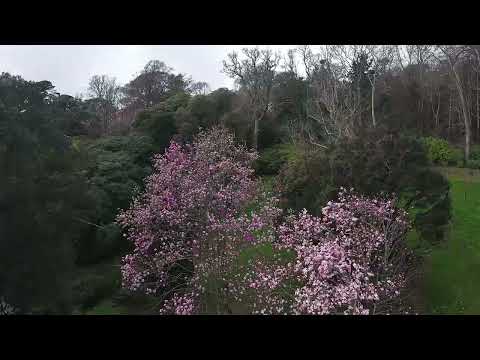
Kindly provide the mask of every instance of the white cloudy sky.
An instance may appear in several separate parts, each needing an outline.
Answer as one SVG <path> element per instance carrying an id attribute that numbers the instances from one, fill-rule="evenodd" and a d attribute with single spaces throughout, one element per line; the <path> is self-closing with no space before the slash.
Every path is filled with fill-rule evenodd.
<path id="1" fill-rule="evenodd" d="M 136 46 L 128 45 L 0 45 L 0 71 L 22 76 L 25 80 L 50 80 L 59 92 L 74 95 L 85 93 L 91 76 L 97 74 L 105 74 L 116 77 L 120 83 L 124 84 L 132 79 L 134 74 L 138 73 L 149 60 L 157 59 L 163 61 L 175 71 L 191 75 L 194 80 L 207 82 L 213 90 L 220 87 L 232 87 L 233 83 L 222 72 L 222 61 L 229 52 L 253 45 L 162 45 L 150 46 L 142 45 Z M 274 45 L 268 46 L 258 45 L 262 47 L 267 47 L 285 54 L 288 49 L 295 47 L 295 45 Z"/>

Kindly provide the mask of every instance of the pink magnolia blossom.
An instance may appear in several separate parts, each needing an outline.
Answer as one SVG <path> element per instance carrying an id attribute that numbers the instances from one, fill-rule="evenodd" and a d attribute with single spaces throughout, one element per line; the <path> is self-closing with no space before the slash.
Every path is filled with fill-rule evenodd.
<path id="1" fill-rule="evenodd" d="M 163 298 L 160 314 L 193 314 L 205 312 L 228 312 L 232 303 L 241 304 L 247 312 L 255 314 L 363 314 L 375 313 L 396 299 L 405 285 L 408 253 L 403 242 L 409 225 L 405 213 L 396 207 L 393 199 L 367 198 L 342 189 L 336 201 L 329 202 L 322 210 L 322 216 L 316 218 L 305 211 L 288 217 L 281 223 L 281 210 L 275 197 L 260 191 L 259 183 L 254 179 L 251 164 L 257 155 L 235 144 L 232 134 L 220 128 L 199 135 L 193 144 L 183 147 L 173 142 L 163 155 L 154 156 L 154 173 L 147 178 L 144 194 L 135 199 L 129 209 L 120 213 L 117 220 L 134 246 L 134 251 L 123 258 L 122 270 L 123 286 L 131 290 L 154 294 Z M 259 252 L 243 263 L 239 260 L 244 250 Z M 206 299 L 216 298 L 213 311 Z M 261 253 L 261 248 L 273 250 L 270 256 Z"/>
<path id="2" fill-rule="evenodd" d="M 273 206 L 275 199 L 268 199 L 262 207 L 251 214 L 244 212 L 245 206 L 260 195 L 251 164 L 257 155 L 234 143 L 233 136 L 223 129 L 215 129 L 211 132 L 200 134 L 193 144 L 183 147 L 173 142 L 163 155 L 154 156 L 154 173 L 146 179 L 146 189 L 143 195 L 135 199 L 130 209 L 119 214 L 117 221 L 125 229 L 127 238 L 134 244 L 134 251 L 123 258 L 122 272 L 123 286 L 133 291 L 143 291 L 150 294 L 160 294 L 173 286 L 177 288 L 166 301 L 161 311 L 185 314 L 192 312 L 210 275 L 220 278 L 228 271 L 229 263 L 237 257 L 243 245 L 255 243 L 252 233 L 272 225 L 268 219 L 277 216 L 280 210 Z M 173 272 L 185 261 L 193 266 L 193 277 L 180 281 Z"/>
<path id="3" fill-rule="evenodd" d="M 308 214 L 305 210 L 299 214 L 290 216 L 278 228 L 278 237 L 274 245 L 277 249 L 293 251 L 296 255 L 293 263 L 265 266 L 255 264 L 244 280 L 256 293 L 253 297 L 257 303 L 261 303 L 260 313 L 327 314 L 367 314 L 379 311 L 384 303 L 390 302 L 398 296 L 406 282 L 405 273 L 408 260 L 408 251 L 404 242 L 408 225 L 405 212 L 395 207 L 393 200 L 370 199 L 342 190 L 336 202 L 330 202 L 322 209 L 323 217 L 316 217 Z M 280 288 L 288 281 L 298 284 L 289 292 Z"/>

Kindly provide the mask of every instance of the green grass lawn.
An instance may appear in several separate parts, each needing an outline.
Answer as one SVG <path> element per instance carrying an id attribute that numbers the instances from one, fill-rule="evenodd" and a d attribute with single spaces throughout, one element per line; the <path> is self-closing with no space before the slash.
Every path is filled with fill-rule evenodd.
<path id="1" fill-rule="evenodd" d="M 122 315 L 127 314 L 130 312 L 125 307 L 119 306 L 114 305 L 111 299 L 106 299 L 101 302 L 93 307 L 93 308 L 89 310 L 84 313 L 86 315 Z"/>
<path id="2" fill-rule="evenodd" d="M 426 261 L 426 283 L 425 290 L 427 313 L 436 314 L 480 314 L 480 173 L 466 169 L 450 169 L 441 169 L 448 178 L 451 184 L 451 192 L 453 217 L 448 239 L 445 243 L 434 247 Z"/>

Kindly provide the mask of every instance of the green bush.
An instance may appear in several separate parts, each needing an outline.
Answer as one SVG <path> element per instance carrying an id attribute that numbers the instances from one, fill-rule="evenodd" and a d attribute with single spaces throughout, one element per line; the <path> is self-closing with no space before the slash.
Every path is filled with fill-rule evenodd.
<path id="1" fill-rule="evenodd" d="M 415 178 L 405 182 L 404 188 L 397 193 L 401 204 L 408 212 L 414 226 L 423 239 L 433 242 L 441 241 L 444 238 L 451 215 L 450 185 L 444 176 L 427 168 L 422 168 L 414 172 Z"/>
<path id="2" fill-rule="evenodd" d="M 294 149 L 293 145 L 289 144 L 278 144 L 271 147 L 260 153 L 259 157 L 256 161 L 254 165 L 255 169 L 257 175 L 262 176 L 274 175 L 278 174 L 280 170 L 287 161 L 295 156 Z"/>
<path id="3" fill-rule="evenodd" d="M 323 151 L 316 151 L 288 162 L 281 172 L 279 178 L 279 186 L 288 207 L 298 210 L 305 208 L 318 216 L 326 202 L 335 196 L 341 186 L 351 188 L 368 195 L 373 195 L 383 192 L 394 193 L 401 198 L 403 206 L 413 213 L 414 224 L 422 237 L 433 242 L 442 239 L 444 229 L 450 218 L 449 182 L 441 175 L 429 169 L 429 163 L 422 145 L 417 139 L 375 129 L 353 140 L 343 140 Z"/>
<path id="4" fill-rule="evenodd" d="M 479 161 L 480 161 L 480 145 L 475 145 L 473 146 L 472 146 L 470 154 L 470 160 Z"/>
<path id="5" fill-rule="evenodd" d="M 174 135 L 176 134 L 177 130 L 175 122 L 175 112 L 162 112 L 151 110 L 146 110 L 140 113 L 139 113 L 134 124 L 135 129 L 141 133 L 151 137 L 153 139 L 152 146 L 154 146 L 156 152 L 163 152 L 164 150 L 169 144 Z"/>
<path id="6" fill-rule="evenodd" d="M 475 169 L 480 169 L 480 159 L 470 159 L 470 160 L 466 162 L 465 166 L 466 168 Z"/>
<path id="7" fill-rule="evenodd" d="M 463 162 L 463 154 L 462 150 L 454 147 L 447 141 L 443 139 L 431 137 L 423 138 L 422 141 L 426 149 L 427 156 L 430 162 L 435 165 L 446 166 L 460 166 Z"/>
<path id="8" fill-rule="evenodd" d="M 118 268 L 115 264 L 109 263 L 107 264 L 102 264 L 83 270 L 81 270 L 79 275 L 73 284 L 73 302 L 76 308 L 84 310 L 95 305 L 97 303 L 103 299 L 110 296 L 120 289 L 121 285 L 121 281 L 120 272 Z"/>
<path id="9" fill-rule="evenodd" d="M 132 135 L 128 136 L 115 136 L 103 138 L 86 144 L 86 151 L 89 162 L 85 169 L 89 187 L 88 193 L 91 199 L 95 200 L 95 214 L 89 220 L 90 233 L 85 235 L 77 245 L 77 264 L 81 265 L 92 264 L 108 256 L 120 253 L 124 248 L 124 242 L 117 227 L 113 223 L 119 210 L 128 207 L 137 190 L 143 185 L 143 179 L 151 173 L 150 161 L 154 151 L 154 146 L 152 138 L 148 136 Z"/>
<path id="10" fill-rule="evenodd" d="M 79 259 L 78 263 L 82 265 L 95 264 L 118 254 L 129 248 L 130 244 L 122 235 L 120 228 L 116 223 L 111 223 L 98 228 L 96 228 L 94 232 L 90 237 L 83 239 L 82 245 L 79 249 L 78 259 Z"/>

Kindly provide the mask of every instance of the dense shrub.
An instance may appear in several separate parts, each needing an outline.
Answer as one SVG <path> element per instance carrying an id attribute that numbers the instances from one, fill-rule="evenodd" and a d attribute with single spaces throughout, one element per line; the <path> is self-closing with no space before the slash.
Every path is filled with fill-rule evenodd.
<path id="1" fill-rule="evenodd" d="M 73 298 L 73 303 L 76 308 L 84 310 L 95 305 L 99 301 L 119 290 L 121 285 L 120 273 L 118 267 L 112 263 L 108 263 L 104 264 L 96 265 L 94 267 L 87 269 L 82 269 L 73 282 L 72 286 Z"/>
<path id="2" fill-rule="evenodd" d="M 298 157 L 285 166 L 279 178 L 280 189 L 284 195 L 288 206 L 298 210 L 305 208 L 314 214 L 319 214 L 323 205 L 334 196 L 340 186 L 352 187 L 365 194 L 375 194 L 379 192 L 396 193 L 406 207 L 420 208 L 413 222 L 425 238 L 435 241 L 441 238 L 440 232 L 448 222 L 450 211 L 449 184 L 443 176 L 428 168 L 428 160 L 421 144 L 413 138 L 378 129 L 367 132 L 360 137 L 352 140 L 341 140 L 336 146 L 332 146 L 326 150 L 318 150 Z M 434 223 L 428 224 L 427 219 Z"/>
<path id="3" fill-rule="evenodd" d="M 475 145 L 471 147 L 470 158 L 469 160 L 480 161 L 480 145 Z"/>
<path id="4" fill-rule="evenodd" d="M 407 209 L 412 220 L 418 231 L 424 239 L 433 242 L 443 239 L 449 221 L 451 216 L 451 200 L 449 194 L 449 183 L 443 175 L 427 168 L 420 168 L 415 171 L 415 177 L 408 177 L 402 183 L 402 188 L 398 191 L 402 205 Z"/>
<path id="5" fill-rule="evenodd" d="M 431 137 L 425 137 L 422 141 L 426 149 L 427 156 L 429 160 L 432 164 L 443 166 L 461 166 L 463 162 L 463 154 L 462 150 L 454 147 L 447 141 L 443 139 Z"/>
<path id="6" fill-rule="evenodd" d="M 152 138 L 153 140 L 152 144 L 155 148 L 156 152 L 162 152 L 168 145 L 172 137 L 176 134 L 177 130 L 175 122 L 175 112 L 164 112 L 153 110 L 150 111 L 144 111 L 139 114 L 138 115 L 134 124 L 136 130 Z"/>
<path id="7" fill-rule="evenodd" d="M 466 169 L 467 168 L 474 169 L 480 169 L 480 159 L 470 159 L 472 160 L 468 160 L 465 164 Z"/>
<path id="8" fill-rule="evenodd" d="M 295 155 L 295 151 L 292 144 L 279 144 L 271 147 L 267 149 L 260 153 L 259 157 L 254 164 L 255 171 L 257 176 L 273 175 L 277 175 L 283 166 L 290 159 Z"/>
<path id="9" fill-rule="evenodd" d="M 88 226 L 78 220 L 85 218 L 93 211 L 91 207 L 92 199 L 88 197 L 86 180 L 78 166 L 75 152 L 60 122 L 62 115 L 50 101 L 53 87 L 48 81 L 28 82 L 19 77 L 1 74 L 0 79 L 0 296 L 21 313 L 28 313 L 40 307 L 56 313 L 68 313 L 70 308 L 70 283 L 75 254 L 73 244 L 79 240 Z"/>
<path id="10" fill-rule="evenodd" d="M 122 239 L 121 235 L 121 231 L 116 223 L 109 223 L 96 230 L 95 235 L 95 239 L 94 246 L 90 247 L 91 252 L 89 256 L 91 262 L 96 262 L 109 257 L 116 255 L 123 250 L 127 250 L 129 248 L 128 243 Z"/>
<path id="11" fill-rule="evenodd" d="M 119 210 L 128 207 L 131 199 L 137 190 L 141 188 L 143 179 L 151 172 L 150 162 L 154 147 L 152 138 L 144 135 L 132 135 L 128 136 L 114 136 L 88 143 L 83 146 L 89 161 L 86 167 L 86 174 L 89 184 L 89 194 L 95 201 L 96 210 L 95 215 L 90 221 L 90 234 L 84 237 L 77 247 L 78 253 L 77 262 L 82 265 L 94 263 L 106 257 L 117 254 L 126 248 L 128 244 L 122 237 L 118 228 L 113 222 Z"/>
<path id="12" fill-rule="evenodd" d="M 236 109 L 227 113 L 222 116 L 221 121 L 222 124 L 235 134 L 235 138 L 237 142 L 242 143 L 248 146 L 252 146 L 252 142 L 253 128 L 252 124 L 248 120 L 248 114 L 245 110 L 241 109 Z"/>
<path id="13" fill-rule="evenodd" d="M 258 142 L 258 150 L 261 151 L 269 148 L 278 144 L 282 141 L 284 130 L 281 123 L 278 122 L 277 119 L 269 114 L 267 114 L 259 123 L 259 130 L 257 142 Z"/>

